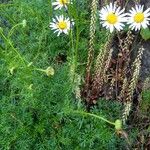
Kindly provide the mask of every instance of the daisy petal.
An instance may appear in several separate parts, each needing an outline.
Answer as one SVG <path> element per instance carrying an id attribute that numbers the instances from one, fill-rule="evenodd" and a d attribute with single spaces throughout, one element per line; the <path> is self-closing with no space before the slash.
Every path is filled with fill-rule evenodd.
<path id="1" fill-rule="evenodd" d="M 121 9 L 119 6 L 117 9 L 117 6 L 115 4 L 111 3 L 110 4 L 105 6 L 106 7 L 103 7 L 99 13 L 100 18 L 101 22 L 100 22 L 104 28 L 105 27 L 107 30 L 108 28 L 111 33 L 115 30 L 113 29 L 115 29 L 119 31 L 123 29 L 124 25 L 124 24 L 122 23 L 127 21 L 127 17 L 125 16 L 128 14 L 124 14 L 125 9 Z"/>

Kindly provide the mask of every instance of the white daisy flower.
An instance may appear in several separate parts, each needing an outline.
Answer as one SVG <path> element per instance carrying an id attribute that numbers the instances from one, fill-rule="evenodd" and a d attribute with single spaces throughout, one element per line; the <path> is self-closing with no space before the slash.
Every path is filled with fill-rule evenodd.
<path id="1" fill-rule="evenodd" d="M 149 24 L 150 18 L 150 8 L 148 8 L 148 9 L 144 11 L 143 8 L 144 10 L 144 6 L 142 5 L 136 5 L 136 7 L 131 9 L 128 14 L 128 19 L 127 23 L 131 25 L 128 27 L 132 29 L 131 30 L 135 29 L 135 31 L 139 30 L 143 27 L 144 29 L 147 28 L 150 23 Z"/>
<path id="2" fill-rule="evenodd" d="M 121 9 L 121 7 L 116 7 L 115 3 L 114 6 L 111 2 L 110 5 L 108 5 L 102 8 L 99 15 L 100 15 L 100 18 L 102 26 L 106 28 L 107 29 L 109 29 L 111 33 L 115 30 L 113 29 L 117 29 L 118 31 L 122 30 L 124 26 L 125 26 L 123 22 L 126 22 L 127 20 L 125 12 L 124 14 L 125 9 Z"/>
<path id="3" fill-rule="evenodd" d="M 68 34 L 70 30 L 72 25 L 74 25 L 74 23 L 72 20 L 71 22 L 69 18 L 65 18 L 62 14 L 61 16 L 56 16 L 56 19 L 53 18 L 53 20 L 52 18 L 53 22 L 51 22 L 49 27 L 53 30 L 55 30 L 54 33 L 57 32 L 58 32 L 57 36 L 58 36 L 62 33 Z"/>
<path id="4" fill-rule="evenodd" d="M 54 8 L 55 10 L 60 9 L 63 7 L 65 7 L 67 10 L 67 6 L 70 2 L 70 0 L 56 0 L 56 2 L 53 2 L 52 5 L 56 7 Z"/>

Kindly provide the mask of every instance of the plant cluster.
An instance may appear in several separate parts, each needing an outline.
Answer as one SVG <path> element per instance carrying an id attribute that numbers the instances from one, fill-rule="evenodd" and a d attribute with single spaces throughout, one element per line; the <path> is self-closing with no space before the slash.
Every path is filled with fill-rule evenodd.
<path id="1" fill-rule="evenodd" d="M 139 132 L 138 126 L 131 127 L 121 124 L 126 122 L 133 102 L 132 98 L 138 79 L 140 69 L 142 53 L 144 49 L 140 47 L 137 53 L 137 57 L 131 62 L 132 43 L 136 37 L 130 30 L 126 33 L 119 32 L 118 35 L 109 31 L 121 30 L 124 25 L 119 24 L 119 17 L 126 17 L 121 8 L 118 8 L 118 4 L 111 4 L 104 6 L 98 13 L 98 0 L 87 0 L 83 1 L 79 0 L 56 0 L 52 1 L 42 0 L 14 0 L 14 1 L 0 4 L 0 67 L 0 149 L 5 150 L 28 150 L 33 149 L 37 150 L 54 149 L 63 150 L 78 149 L 76 150 L 93 149 L 128 149 L 137 148 L 136 144 L 136 137 Z M 149 94 L 144 95 L 145 101 L 141 104 L 144 112 L 148 110 Z M 139 9 L 148 19 L 149 15 L 149 9 L 145 12 L 142 6 L 138 5 L 135 10 L 137 14 Z M 147 138 L 147 129 L 148 123 L 147 122 L 139 136 Z M 95 104 L 87 113 L 87 109 L 83 102 L 83 97 L 89 106 L 94 103 Z M 107 27 L 108 31 L 103 30 L 97 21 L 99 13 L 102 26 Z M 112 46 L 114 39 L 119 43 L 117 48 Z M 142 143 L 139 147 L 144 147 L 148 142 Z M 107 20 L 102 12 L 107 12 Z M 114 23 L 113 27 L 105 23 Z M 142 30 L 142 34 L 145 38 L 145 30 Z M 85 84 L 82 93 L 81 90 L 82 84 Z M 140 28 L 146 27 L 147 21 Z M 131 19 L 132 11 L 128 17 Z M 120 19 L 123 24 L 125 20 Z M 130 134 L 124 131 L 131 131 Z M 139 25 L 134 28 L 139 29 Z M 124 106 L 119 102 L 124 102 Z M 114 102 L 112 99 L 119 100 Z M 87 76 L 84 82 L 84 76 Z M 114 97 L 114 91 L 117 92 Z M 100 51 L 96 50 L 100 47 Z M 124 109 L 124 113 L 120 112 Z M 106 101 L 110 99 L 113 101 Z M 89 45 L 87 44 L 89 39 Z"/>
<path id="2" fill-rule="evenodd" d="M 94 55 L 94 47 L 95 29 L 90 35 L 90 39 L 89 43 L 93 43 L 91 49 L 91 44 L 89 44 L 88 58 L 87 65 L 86 82 L 83 91 L 83 97 L 84 97 L 88 107 L 88 110 L 94 103 L 95 105 L 100 97 L 105 97 L 105 99 L 111 99 L 118 100 L 123 103 L 124 107 L 122 119 L 125 124 L 133 105 L 134 95 L 138 95 L 142 90 L 137 88 L 139 79 L 141 65 L 141 61 L 144 49 L 143 47 L 140 47 L 137 53 L 137 57 L 133 57 L 132 51 L 135 50 L 134 43 L 136 38 L 131 30 L 134 29 L 140 31 L 141 27 L 146 28 L 149 26 L 143 26 L 147 22 L 149 24 L 149 9 L 143 11 L 144 6 L 138 5 L 129 12 L 131 13 L 123 13 L 126 10 L 124 9 L 121 10 L 121 6 L 115 7 L 119 4 L 115 4 L 109 3 L 111 4 L 102 8 L 100 12 L 100 18 L 102 21 L 102 26 L 110 30 L 112 33 L 115 27 L 119 32 L 124 25 L 122 22 L 127 22 L 127 24 L 132 24 L 128 27 L 132 29 L 126 32 L 124 34 L 117 32 L 117 35 L 108 33 L 107 38 L 107 42 L 100 49 L 100 51 L 95 61 L 93 57 Z M 92 11 L 92 15 L 94 16 L 97 5 L 97 1 L 92 0 L 92 5 Z M 95 25 L 96 27 L 96 18 L 95 21 L 92 20 L 94 17 L 91 17 L 91 26 L 92 30 Z M 120 46 L 112 46 L 116 43 L 115 37 Z M 91 69 L 92 63 L 94 69 Z M 144 24 L 144 19 L 146 21 Z M 145 17 L 144 16 L 147 13 Z M 142 18 L 143 15 L 143 20 Z"/>

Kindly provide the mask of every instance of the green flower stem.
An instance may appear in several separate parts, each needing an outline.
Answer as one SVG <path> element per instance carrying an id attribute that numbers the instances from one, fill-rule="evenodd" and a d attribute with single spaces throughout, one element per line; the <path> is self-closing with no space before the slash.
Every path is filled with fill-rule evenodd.
<path id="1" fill-rule="evenodd" d="M 14 25 L 11 29 L 8 34 L 8 40 L 10 38 L 13 33 L 15 28 L 23 24 L 21 23 L 17 23 L 19 24 Z"/>
<path id="2" fill-rule="evenodd" d="M 75 65 L 77 68 L 78 54 L 79 40 L 80 39 L 79 26 L 79 19 L 78 21 L 79 17 L 77 8 L 72 9 L 74 10 L 72 15 L 74 19 L 75 22 L 75 26 L 74 27 L 76 28 L 76 32 L 75 37 L 76 37 L 75 42 L 75 48 L 74 53 L 75 61 Z"/>
<path id="3" fill-rule="evenodd" d="M 46 70 L 38 68 L 34 68 L 33 70 L 36 70 L 42 72 L 46 72 Z"/>
<path id="4" fill-rule="evenodd" d="M 75 64 L 77 68 L 78 62 L 78 50 L 80 37 L 79 28 L 78 21 L 76 21 L 76 40 L 75 53 Z M 76 20 L 79 20 L 77 18 L 76 16 Z"/>
<path id="5" fill-rule="evenodd" d="M 15 49 L 11 41 L 1 32 L 0 32 L 5 41 L 9 44 L 18 56 L 25 66 L 29 66 L 27 65 L 30 64 L 28 61 L 23 58 L 16 48 Z M 35 67 L 36 66 L 32 66 L 34 67 L 34 70 L 40 71 L 43 72 L 47 72 L 43 69 L 40 69 Z"/>
<path id="6" fill-rule="evenodd" d="M 0 8 L 3 7 L 14 6 L 14 4 L 0 4 Z"/>
<path id="7" fill-rule="evenodd" d="M 26 61 L 21 55 L 16 48 L 15 49 L 11 41 L 1 32 L 0 32 L 5 41 L 9 44 L 14 51 L 18 56 L 23 63 L 25 65 L 26 65 Z"/>
<path id="8" fill-rule="evenodd" d="M 75 110 L 77 111 L 71 111 L 71 113 L 76 114 L 78 114 L 86 116 L 90 116 L 96 118 L 100 120 L 102 120 L 110 124 L 115 126 L 115 123 L 112 122 L 108 120 L 103 117 L 90 113 L 88 113 L 83 111 L 79 111 Z"/>
<path id="9" fill-rule="evenodd" d="M 70 54 L 70 77 L 72 84 L 74 81 L 74 79 L 76 67 L 76 63 L 74 62 L 76 62 L 75 57 L 75 50 L 74 45 L 73 32 L 74 31 L 70 30 L 70 42 L 71 40 L 70 49 L 71 50 L 69 56 Z"/>
<path id="10" fill-rule="evenodd" d="M 76 7 L 74 7 L 72 8 L 69 4 L 68 15 L 71 19 L 72 17 L 75 22 L 75 26 L 74 24 L 73 28 L 76 28 L 76 33 L 73 33 L 73 29 L 71 29 L 70 34 L 70 50 L 71 50 L 69 55 L 70 55 L 71 62 L 69 63 L 71 63 L 70 66 L 71 77 L 71 81 L 74 82 L 76 69 L 77 69 L 78 61 L 78 53 L 79 41 L 80 35 L 79 30 L 78 13 Z"/>

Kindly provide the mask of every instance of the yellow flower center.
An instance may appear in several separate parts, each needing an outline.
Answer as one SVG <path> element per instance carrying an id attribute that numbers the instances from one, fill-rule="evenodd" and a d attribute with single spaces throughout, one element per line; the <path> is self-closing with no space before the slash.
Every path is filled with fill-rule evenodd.
<path id="1" fill-rule="evenodd" d="M 63 30 L 64 29 L 68 28 L 67 27 L 67 23 L 63 21 L 62 21 L 58 23 L 58 27 Z"/>
<path id="2" fill-rule="evenodd" d="M 118 20 L 118 15 L 117 17 L 114 13 L 110 13 L 109 15 L 108 13 L 107 19 L 108 23 L 113 24 L 115 24 Z"/>
<path id="3" fill-rule="evenodd" d="M 68 0 L 59 0 L 60 4 L 62 4 L 63 5 L 68 3 Z"/>
<path id="4" fill-rule="evenodd" d="M 136 23 L 140 23 L 144 21 L 144 14 L 142 13 L 138 13 L 134 16 L 134 20 Z"/>

